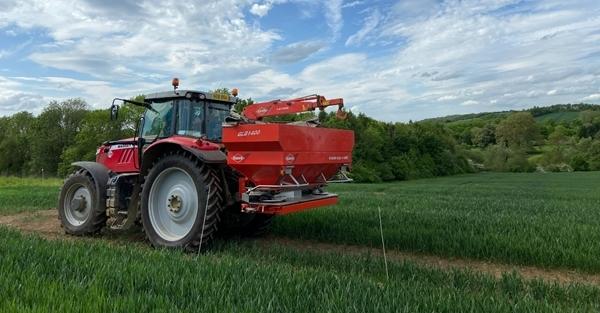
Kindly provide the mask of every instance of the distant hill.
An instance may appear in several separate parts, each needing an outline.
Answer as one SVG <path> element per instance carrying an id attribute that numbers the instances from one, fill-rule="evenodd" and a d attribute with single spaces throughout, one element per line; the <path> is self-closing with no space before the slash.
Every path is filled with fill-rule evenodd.
<path id="1" fill-rule="evenodd" d="M 579 118 L 580 112 L 588 110 L 600 111 L 600 105 L 594 104 L 587 104 L 581 103 L 579 104 L 559 104 L 543 107 L 535 107 L 523 110 L 514 110 L 493 112 L 473 113 L 469 114 L 453 115 L 422 120 L 422 121 L 427 122 L 458 123 L 458 124 L 471 121 L 476 119 L 482 121 L 500 118 L 502 118 L 514 112 L 530 112 L 538 122 L 553 121 L 558 122 L 567 121 L 571 121 Z"/>

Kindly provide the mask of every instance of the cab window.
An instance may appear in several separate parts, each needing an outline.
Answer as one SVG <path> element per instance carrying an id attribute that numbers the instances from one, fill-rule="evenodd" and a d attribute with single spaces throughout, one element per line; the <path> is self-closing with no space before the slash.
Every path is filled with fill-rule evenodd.
<path id="1" fill-rule="evenodd" d="M 188 100 L 184 100 L 179 102 L 178 109 L 178 113 L 177 134 L 185 136 L 201 137 L 203 133 L 205 118 L 204 106 L 204 102 L 193 102 Z"/>
<path id="2" fill-rule="evenodd" d="M 207 120 L 206 135 L 208 139 L 215 141 L 222 141 L 222 125 L 226 118 L 230 113 L 230 106 L 225 104 L 215 103 L 208 103 L 207 106 Z"/>
<path id="3" fill-rule="evenodd" d="M 166 101 L 164 102 L 158 102 L 152 103 L 153 110 L 147 109 L 144 114 L 144 123 L 141 129 L 141 136 L 147 140 L 153 140 L 156 138 L 170 136 L 173 117 L 173 101 Z"/>

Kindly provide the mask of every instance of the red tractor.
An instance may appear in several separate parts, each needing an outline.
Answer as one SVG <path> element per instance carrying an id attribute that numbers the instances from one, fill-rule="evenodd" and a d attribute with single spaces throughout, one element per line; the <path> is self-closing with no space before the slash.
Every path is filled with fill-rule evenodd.
<path id="1" fill-rule="evenodd" d="M 111 109 L 111 118 L 116 118 L 119 110 L 116 100 L 145 107 L 145 111 L 140 120 L 137 137 L 103 143 L 97 150 L 96 162 L 73 162 L 75 170 L 65 181 L 60 193 L 58 208 L 61 223 L 66 233 L 77 235 L 95 234 L 107 226 L 113 229 L 127 229 L 137 222 L 142 224 L 147 237 L 154 246 L 197 250 L 211 241 L 219 229 L 253 235 L 266 231 L 274 216 L 337 203 L 337 195 L 325 192 L 324 187 L 331 181 L 349 181 L 346 172 L 351 164 L 354 135 L 352 131 L 318 127 L 316 122 L 286 123 L 263 122 L 262 118 L 309 111 L 335 105 L 339 107 L 337 115 L 344 116 L 342 99 L 328 100 L 318 95 L 283 101 L 279 100 L 249 105 L 239 115 L 231 109 L 237 101 L 237 90 L 233 90 L 232 95 L 188 90 L 178 90 L 178 80 L 173 80 L 174 91 L 146 95 L 144 103 L 116 98 Z"/>

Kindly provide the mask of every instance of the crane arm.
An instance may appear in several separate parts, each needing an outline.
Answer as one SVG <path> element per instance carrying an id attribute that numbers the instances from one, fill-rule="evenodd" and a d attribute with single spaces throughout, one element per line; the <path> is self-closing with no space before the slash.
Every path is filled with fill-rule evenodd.
<path id="1" fill-rule="evenodd" d="M 339 98 L 328 100 L 326 100 L 324 96 L 316 95 L 287 100 L 275 100 L 266 102 L 256 103 L 247 106 L 242 113 L 248 120 L 260 120 L 265 117 L 277 116 L 312 111 L 316 109 L 324 110 L 327 106 L 338 106 L 337 118 L 345 118 L 346 114 L 342 109 L 343 107 L 343 99 Z"/>

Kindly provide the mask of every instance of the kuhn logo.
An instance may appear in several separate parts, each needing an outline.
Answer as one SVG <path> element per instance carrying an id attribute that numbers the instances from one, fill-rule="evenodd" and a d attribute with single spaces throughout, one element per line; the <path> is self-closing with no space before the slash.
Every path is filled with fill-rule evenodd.
<path id="1" fill-rule="evenodd" d="M 347 155 L 343 156 L 330 156 L 329 155 L 328 160 L 333 161 L 342 161 L 349 160 L 349 156 Z"/>
<path id="2" fill-rule="evenodd" d="M 254 136 L 260 135 L 261 132 L 260 129 L 256 129 L 258 130 L 250 130 L 242 131 L 238 132 L 237 136 L 239 137 Z"/>
<path id="3" fill-rule="evenodd" d="M 268 108 L 264 107 L 261 107 L 255 111 L 258 114 L 263 114 L 268 112 Z"/>
<path id="4" fill-rule="evenodd" d="M 288 163 L 293 163 L 295 160 L 295 156 L 293 154 L 289 154 L 285 157 L 285 161 Z"/>
<path id="5" fill-rule="evenodd" d="M 232 157 L 232 160 L 238 163 L 243 162 L 241 161 L 245 160 L 245 157 L 244 156 L 240 154 L 237 154 Z"/>

